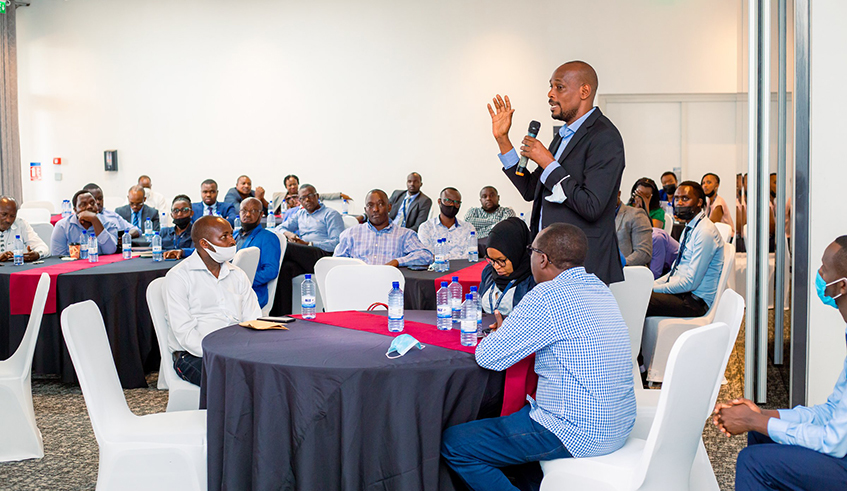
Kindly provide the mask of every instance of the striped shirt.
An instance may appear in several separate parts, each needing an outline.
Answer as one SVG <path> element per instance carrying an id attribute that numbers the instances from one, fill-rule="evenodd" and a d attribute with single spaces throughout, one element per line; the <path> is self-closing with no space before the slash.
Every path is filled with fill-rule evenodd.
<path id="1" fill-rule="evenodd" d="M 496 370 L 503 370 L 535 352 L 535 371 L 539 377 L 536 398 L 527 397 L 531 405 L 530 417 L 556 435 L 575 458 L 608 454 L 622 447 L 634 425 L 636 410 L 632 372 L 632 356 L 627 328 L 622 318 L 616 301 L 608 287 L 593 274 L 588 274 L 583 267 L 575 267 L 563 272 L 554 279 L 538 285 L 525 295 L 500 328 L 484 339 L 477 348 L 476 359 L 481 367 Z"/>
<path id="2" fill-rule="evenodd" d="M 476 207 L 469 209 L 465 216 L 465 220 L 474 226 L 477 232 L 478 238 L 487 238 L 492 228 L 501 221 L 516 215 L 513 209 L 508 207 L 499 206 L 494 212 L 490 213 L 485 211 L 480 207 Z"/>
<path id="3" fill-rule="evenodd" d="M 396 258 L 400 266 L 421 265 L 428 265 L 432 263 L 434 258 L 433 254 L 425 248 L 414 231 L 389 222 L 389 225 L 381 230 L 377 230 L 372 224 L 366 223 L 344 230 L 340 237 L 339 243 L 334 252 L 334 257 L 350 257 L 359 259 L 371 265 L 383 265 Z"/>

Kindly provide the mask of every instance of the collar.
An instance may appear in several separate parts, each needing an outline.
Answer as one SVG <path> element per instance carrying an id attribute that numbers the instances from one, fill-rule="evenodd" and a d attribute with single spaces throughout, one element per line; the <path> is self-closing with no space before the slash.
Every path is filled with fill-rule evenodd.
<path id="1" fill-rule="evenodd" d="M 211 205 L 208 205 L 204 202 L 202 202 L 202 203 L 204 207 L 204 211 L 207 209 L 216 209 L 217 202 Z"/>
<path id="2" fill-rule="evenodd" d="M 701 208 L 701 212 L 686 224 L 686 228 L 690 228 L 692 229 L 696 228 L 705 216 L 705 210 Z"/>
<path id="3" fill-rule="evenodd" d="M 585 114 L 575 121 L 570 125 L 564 124 L 560 127 L 559 134 L 561 138 L 567 137 L 568 132 L 571 131 L 573 135 L 582 125 L 589 116 L 596 110 L 596 106 L 595 106 Z"/>
<path id="4" fill-rule="evenodd" d="M 457 216 L 453 219 L 455 220 L 453 226 L 448 228 L 449 227 L 444 226 L 440 219 L 440 212 L 439 214 L 435 216 L 431 219 L 429 220 L 433 220 L 435 225 L 448 230 L 451 230 L 462 227 L 461 226 L 460 222 Z"/>
<path id="5" fill-rule="evenodd" d="M 587 273 L 584 267 L 580 266 L 581 267 L 573 267 L 566 270 L 559 274 L 554 280 L 560 281 L 569 280 L 567 279 L 576 280 L 581 280 L 586 277 L 590 273 Z"/>
<path id="6" fill-rule="evenodd" d="M 313 216 L 324 209 L 325 207 L 325 205 L 321 202 L 319 206 L 314 212 L 310 213 L 304 208 L 301 207 L 304 212 L 305 213 L 310 216 Z"/>
<path id="7" fill-rule="evenodd" d="M 259 231 L 263 229 L 263 227 L 260 222 L 258 225 L 247 234 L 243 236 L 245 239 L 255 235 L 259 233 Z M 243 229 L 239 229 L 236 233 L 238 235 L 234 238 L 238 238 L 242 236 L 241 234 L 242 230 Z"/>
<path id="8" fill-rule="evenodd" d="M 203 261 L 200 257 L 199 253 L 195 251 L 184 261 L 188 264 L 188 270 L 199 271 L 204 271 L 213 277 L 212 273 L 208 269 Z M 230 268 L 231 270 L 229 263 L 222 263 L 219 275 L 217 279 L 220 280 L 224 279 L 229 274 Z M 201 246 L 197 245 L 197 249 Z"/>
<path id="9" fill-rule="evenodd" d="M 19 226 L 20 218 L 16 218 L 16 219 L 10 227 L 5 231 L 0 231 L 0 234 L 11 233 L 9 232 L 16 231 L 22 227 Z"/>
<path id="10" fill-rule="evenodd" d="M 413 195 L 409 194 L 408 190 L 407 189 L 405 199 L 410 199 L 414 200 L 416 198 L 421 194 L 420 191 L 417 193 Z"/>
<path id="11" fill-rule="evenodd" d="M 389 233 L 393 231 L 394 229 L 394 222 L 391 220 L 389 220 L 388 224 L 389 225 L 381 230 L 377 230 L 370 222 L 366 222 L 367 227 L 373 232 L 377 234 Z"/>

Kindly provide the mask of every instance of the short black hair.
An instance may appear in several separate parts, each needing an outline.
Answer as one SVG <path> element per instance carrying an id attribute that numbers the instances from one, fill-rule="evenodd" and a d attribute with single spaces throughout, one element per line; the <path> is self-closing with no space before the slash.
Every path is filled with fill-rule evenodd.
<path id="1" fill-rule="evenodd" d="M 701 199 L 703 203 L 704 208 L 706 204 L 706 196 L 701 184 L 694 181 L 684 181 L 678 185 L 678 189 L 684 186 L 688 186 L 692 188 L 699 199 Z"/>
<path id="2" fill-rule="evenodd" d="M 445 187 L 444 190 L 443 188 L 439 194 L 439 196 L 445 192 L 445 191 L 450 190 L 454 191 L 460 195 L 461 195 L 460 191 L 454 187 Z"/>
<path id="3" fill-rule="evenodd" d="M 316 188 L 312 184 L 306 183 L 303 184 L 299 186 L 299 190 L 302 190 L 306 188 L 310 188 L 317 192 Z"/>
<path id="4" fill-rule="evenodd" d="M 298 176 L 291 174 L 288 175 L 286 175 L 283 180 L 283 184 L 286 185 L 287 181 L 291 178 L 295 179 L 299 185 L 300 181 L 298 177 Z"/>
<path id="5" fill-rule="evenodd" d="M 665 178 L 664 177 L 669 175 L 674 177 L 675 180 L 678 181 L 678 178 L 674 172 L 670 171 L 665 171 L 661 176 L 661 178 Z"/>
<path id="6" fill-rule="evenodd" d="M 376 188 L 371 190 L 366 194 L 366 199 L 367 201 L 367 196 L 374 193 L 378 193 L 382 194 L 385 198 L 387 203 L 388 199 L 388 197 L 387 193 L 381 189 Z"/>
<path id="7" fill-rule="evenodd" d="M 661 208 L 658 188 L 655 182 L 651 178 L 643 177 L 636 181 L 632 188 L 631 193 L 634 194 L 638 186 L 642 186 L 647 187 L 651 189 L 651 199 L 649 205 L 650 212 L 651 211 Z"/>
<path id="8" fill-rule="evenodd" d="M 481 188 L 480 193 L 481 194 L 484 190 L 489 189 L 493 190 L 495 193 L 499 195 L 499 193 L 495 187 L 490 185 L 488 185 Z"/>
<path id="9" fill-rule="evenodd" d="M 213 179 L 206 179 L 201 183 L 201 187 L 204 185 L 210 185 L 214 184 L 217 189 L 218 185 L 217 182 Z"/>
<path id="10" fill-rule="evenodd" d="M 543 229 L 536 239 L 537 248 L 544 252 L 551 263 L 558 268 L 565 269 L 584 265 L 588 247 L 586 235 L 581 229 L 573 225 L 560 222 L 556 222 Z"/>
<path id="11" fill-rule="evenodd" d="M 236 181 L 236 185 L 237 184 L 239 180 L 240 181 L 241 178 L 246 178 L 250 179 L 249 176 L 245 175 L 242 175 L 238 177 Z"/>
<path id="12" fill-rule="evenodd" d="M 98 185 L 94 183 L 87 183 L 82 189 L 82 190 L 89 191 L 100 190 L 102 194 L 102 188 Z"/>
<path id="13" fill-rule="evenodd" d="M 72 205 L 73 205 L 75 209 L 77 205 L 77 200 L 80 195 L 85 194 L 90 194 L 90 191 L 86 189 L 81 189 L 74 194 L 72 198 Z"/>
<path id="14" fill-rule="evenodd" d="M 180 195 L 176 195 L 172 201 L 172 205 L 178 201 L 185 201 L 191 204 L 192 202 L 190 197 L 184 194 L 178 194 Z"/>
<path id="15" fill-rule="evenodd" d="M 837 238 L 833 241 L 841 247 L 835 254 L 833 258 L 833 262 L 839 276 L 847 277 L 847 235 L 843 235 Z"/>
<path id="16" fill-rule="evenodd" d="M 716 180 L 717 184 L 720 184 L 720 178 L 717 174 L 713 173 L 705 173 L 701 179 L 701 183 L 703 179 L 704 179 L 708 176 L 713 176 Z"/>

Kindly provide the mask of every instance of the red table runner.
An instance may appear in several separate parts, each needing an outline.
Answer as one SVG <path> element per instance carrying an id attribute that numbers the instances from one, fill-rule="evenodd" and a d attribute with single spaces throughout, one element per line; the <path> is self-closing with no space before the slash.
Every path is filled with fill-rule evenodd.
<path id="1" fill-rule="evenodd" d="M 37 285 L 42 273 L 47 273 L 51 280 L 44 314 L 52 314 L 57 312 L 56 295 L 57 275 L 112 263 L 123 260 L 121 253 L 110 255 L 100 255 L 98 263 L 90 263 L 86 260 L 80 260 L 70 261 L 59 264 L 12 273 L 9 278 L 10 315 L 30 315 Z"/>
<path id="2" fill-rule="evenodd" d="M 408 320 L 404 322 L 404 331 L 400 333 L 392 333 L 388 331 L 388 320 L 387 316 L 355 311 L 344 311 L 340 312 L 317 313 L 316 318 L 311 321 L 334 326 L 379 334 L 392 337 L 402 334 L 409 334 L 422 343 L 475 354 L 476 347 L 461 346 L 459 332 L 455 329 L 447 331 L 438 330 L 434 324 L 427 324 Z M 521 409 L 525 404 L 527 395 L 534 395 L 537 383 L 537 376 L 534 370 L 534 353 L 506 370 L 503 402 L 501 416 L 509 415 Z M 294 317 L 303 320 L 302 315 L 292 315 Z M 436 314 L 433 310 L 433 320 Z"/>
<path id="3" fill-rule="evenodd" d="M 488 263 L 484 260 L 455 272 L 445 275 L 434 280 L 436 293 L 441 286 L 441 282 L 445 281 L 449 284 L 452 280 L 452 276 L 457 276 L 463 288 L 463 293 L 470 293 L 470 287 L 473 286 L 479 287 L 482 271 Z"/>
<path id="4" fill-rule="evenodd" d="M 50 223 L 54 226 L 56 225 L 56 223 L 62 219 L 62 215 L 60 214 L 54 214 L 56 215 L 51 215 L 50 219 Z"/>

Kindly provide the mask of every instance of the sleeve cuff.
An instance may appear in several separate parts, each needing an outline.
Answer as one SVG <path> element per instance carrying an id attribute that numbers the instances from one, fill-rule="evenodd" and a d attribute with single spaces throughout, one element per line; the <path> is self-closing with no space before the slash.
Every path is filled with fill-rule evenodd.
<path id="1" fill-rule="evenodd" d="M 542 182 L 546 182 L 546 181 L 552 172 L 561 167 L 557 161 L 553 161 L 545 168 L 540 177 Z"/>
<path id="2" fill-rule="evenodd" d="M 504 168 L 505 169 L 509 169 L 515 166 L 519 162 L 519 158 L 515 149 L 514 148 L 505 154 L 497 154 Z"/>
<path id="3" fill-rule="evenodd" d="M 797 413 L 797 412 L 790 409 L 780 409 L 776 411 L 778 412 L 780 417 L 779 419 L 785 422 L 792 423 L 801 423 L 803 422 Z"/>
<path id="4" fill-rule="evenodd" d="M 768 422 L 768 436 L 777 443 L 784 444 L 789 443 L 786 438 L 788 429 L 791 423 L 777 418 L 770 418 Z"/>

